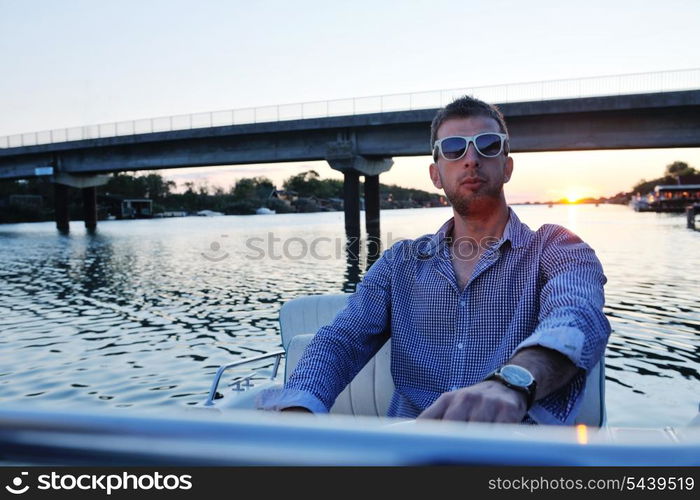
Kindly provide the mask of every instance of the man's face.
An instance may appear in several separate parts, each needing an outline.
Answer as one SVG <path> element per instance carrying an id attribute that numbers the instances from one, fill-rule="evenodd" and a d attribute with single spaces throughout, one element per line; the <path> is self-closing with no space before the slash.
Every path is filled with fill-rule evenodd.
<path id="1" fill-rule="evenodd" d="M 447 161 L 438 154 L 438 160 L 430 166 L 430 178 L 436 187 L 443 190 L 457 213 L 462 216 L 494 210 L 501 201 L 505 203 L 502 186 L 510 179 L 514 163 L 511 158 L 502 153 L 492 158 L 483 157 L 476 152 L 474 145 L 470 143 L 466 154 L 458 160 Z M 498 124 L 493 118 L 478 117 L 452 119 L 444 122 L 437 131 L 437 139 L 452 136 L 472 136 L 485 132 L 500 132 Z"/>

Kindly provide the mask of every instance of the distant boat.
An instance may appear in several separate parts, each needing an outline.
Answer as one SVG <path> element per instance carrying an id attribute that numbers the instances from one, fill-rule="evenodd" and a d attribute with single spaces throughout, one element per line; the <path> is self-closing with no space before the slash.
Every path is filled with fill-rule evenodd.
<path id="1" fill-rule="evenodd" d="M 272 210 L 266 207 L 261 207 L 256 210 L 256 214 L 259 215 L 267 215 L 276 214 L 276 210 Z"/>
<path id="2" fill-rule="evenodd" d="M 209 210 L 202 210 L 197 212 L 197 216 L 221 216 L 225 215 L 223 213 Z"/>
<path id="3" fill-rule="evenodd" d="M 154 217 L 159 218 L 181 217 L 184 217 L 188 215 L 186 211 L 167 211 L 155 214 L 154 213 Z"/>
<path id="4" fill-rule="evenodd" d="M 653 210 L 649 202 L 645 199 L 640 196 L 631 199 L 629 205 L 634 211 L 639 212 L 645 212 Z"/>

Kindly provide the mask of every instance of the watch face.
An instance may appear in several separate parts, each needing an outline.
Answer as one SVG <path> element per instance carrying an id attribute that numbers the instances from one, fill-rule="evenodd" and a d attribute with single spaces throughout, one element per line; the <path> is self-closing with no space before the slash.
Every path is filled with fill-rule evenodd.
<path id="1" fill-rule="evenodd" d="M 533 379 L 530 373 L 525 369 L 516 365 L 506 365 L 501 368 L 500 373 L 509 383 L 519 387 L 528 387 L 532 383 Z"/>

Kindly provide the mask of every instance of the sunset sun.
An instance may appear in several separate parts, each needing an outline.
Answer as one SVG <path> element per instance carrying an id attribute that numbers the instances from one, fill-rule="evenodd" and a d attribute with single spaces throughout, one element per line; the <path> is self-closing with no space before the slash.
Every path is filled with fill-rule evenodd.
<path id="1" fill-rule="evenodd" d="M 581 191 L 580 191 L 576 189 L 570 189 L 566 191 L 565 199 L 570 203 L 575 203 L 582 198 Z"/>
<path id="2" fill-rule="evenodd" d="M 575 193 L 567 193 L 566 195 L 566 199 L 568 202 L 569 203 L 576 203 L 581 197 L 581 196 Z"/>
<path id="3" fill-rule="evenodd" d="M 581 188 L 575 187 L 564 190 L 564 197 L 568 203 L 576 203 L 580 200 L 586 196 L 586 194 Z"/>

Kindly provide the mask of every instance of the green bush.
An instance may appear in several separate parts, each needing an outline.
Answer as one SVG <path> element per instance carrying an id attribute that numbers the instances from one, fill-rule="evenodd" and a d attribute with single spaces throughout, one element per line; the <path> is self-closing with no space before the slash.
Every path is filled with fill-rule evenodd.
<path id="1" fill-rule="evenodd" d="M 275 198 L 271 198 L 267 203 L 267 207 L 273 210 L 277 213 L 290 213 L 295 212 L 294 208 L 282 200 Z"/>
<path id="2" fill-rule="evenodd" d="M 242 200 L 235 202 L 228 205 L 224 208 L 224 213 L 228 215 L 250 215 L 255 214 L 260 205 L 257 201 L 253 200 Z"/>

